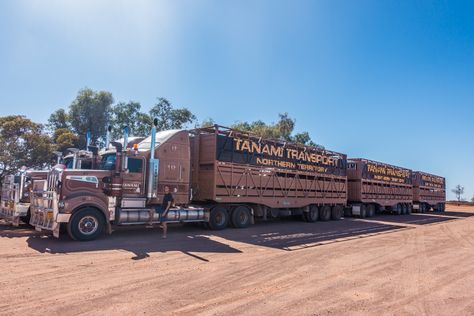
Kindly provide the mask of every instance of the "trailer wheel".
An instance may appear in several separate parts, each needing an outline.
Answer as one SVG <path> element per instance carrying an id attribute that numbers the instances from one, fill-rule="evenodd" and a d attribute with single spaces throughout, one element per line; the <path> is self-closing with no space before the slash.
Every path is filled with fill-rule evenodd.
<path id="1" fill-rule="evenodd" d="M 320 211 L 320 220 L 323 221 L 329 221 L 331 218 L 331 207 L 328 205 L 323 205 Z"/>
<path id="2" fill-rule="evenodd" d="M 395 206 L 395 210 L 394 210 L 396 215 L 401 215 L 402 213 L 402 207 L 400 203 L 399 203 Z"/>
<path id="3" fill-rule="evenodd" d="M 303 215 L 305 221 L 310 222 L 314 222 L 318 221 L 319 217 L 319 209 L 317 205 L 311 205 L 308 212 L 304 212 Z"/>
<path id="4" fill-rule="evenodd" d="M 365 204 L 361 204 L 363 205 L 360 205 L 360 210 L 359 217 L 362 218 L 366 218 L 367 216 L 367 208 Z"/>
<path id="5" fill-rule="evenodd" d="M 373 204 L 369 204 L 367 207 L 367 217 L 373 217 L 375 214 L 375 205 Z"/>
<path id="6" fill-rule="evenodd" d="M 221 230 L 226 228 L 229 222 L 229 216 L 226 208 L 222 206 L 217 206 L 213 208 L 212 208 L 210 213 L 209 224 L 210 228 L 213 230 Z"/>
<path id="7" fill-rule="evenodd" d="M 413 206 L 412 204 L 408 204 L 407 207 L 407 214 L 410 215 L 411 215 L 411 214 L 413 210 Z"/>
<path id="8" fill-rule="evenodd" d="M 441 203 L 441 212 L 445 212 L 445 203 Z"/>
<path id="9" fill-rule="evenodd" d="M 95 239 L 103 233 L 105 225 L 105 221 L 103 216 L 97 209 L 91 208 L 84 208 L 84 209 L 77 211 L 72 217 L 67 226 L 67 230 L 70 237 L 75 240 L 82 241 L 89 241 Z"/>
<path id="10" fill-rule="evenodd" d="M 402 213 L 403 215 L 407 214 L 407 205 L 405 204 L 401 204 L 402 209 Z"/>
<path id="11" fill-rule="evenodd" d="M 343 214 L 343 207 L 340 205 L 336 205 L 332 207 L 331 214 L 331 219 L 334 220 L 340 220 L 342 218 Z"/>
<path id="12" fill-rule="evenodd" d="M 247 206 L 237 206 L 233 211 L 231 217 L 231 221 L 233 226 L 237 228 L 244 228 L 248 227 L 251 223 L 251 214 Z"/>

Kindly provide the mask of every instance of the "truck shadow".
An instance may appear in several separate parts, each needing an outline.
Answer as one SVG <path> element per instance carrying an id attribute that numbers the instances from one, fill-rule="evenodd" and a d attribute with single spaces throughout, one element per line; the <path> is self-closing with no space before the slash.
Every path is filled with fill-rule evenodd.
<path id="1" fill-rule="evenodd" d="M 338 221 L 307 223 L 297 219 L 293 220 L 274 220 L 267 223 L 259 222 L 247 229 L 231 229 L 212 233 L 222 238 L 244 243 L 290 251 L 323 245 L 336 242 L 340 242 L 358 238 L 362 238 L 391 232 L 406 229 L 406 227 L 394 225 L 377 223 L 357 222 L 350 219 L 345 219 Z"/>
<path id="2" fill-rule="evenodd" d="M 438 223 L 455 220 L 462 218 L 451 213 L 413 213 L 410 215 L 388 215 L 384 214 L 380 215 L 370 218 L 364 219 L 367 221 L 379 221 L 401 225 L 405 224 L 414 225 L 425 225 Z"/>
<path id="3" fill-rule="evenodd" d="M 424 225 L 462 219 L 463 217 L 474 216 L 473 213 L 446 212 L 448 213 L 428 213 L 396 216 L 383 214 L 367 219 L 347 218 L 337 221 L 307 223 L 298 218 L 291 218 L 271 220 L 267 222 L 259 222 L 245 229 L 236 229 L 230 228 L 220 231 L 211 231 L 196 225 L 170 225 L 168 239 L 162 240 L 160 229 L 146 229 L 138 227 L 129 227 L 119 229 L 112 234 L 91 242 L 77 242 L 70 240 L 66 233 L 58 240 L 33 231 L 27 240 L 28 246 L 39 252 L 44 253 L 66 253 L 112 250 L 124 250 L 135 254 L 131 259 L 138 260 L 148 257 L 150 253 L 161 252 L 179 251 L 200 260 L 208 261 L 195 253 L 243 253 L 234 242 L 289 251 L 319 246 L 331 243 L 347 241 L 353 239 L 364 238 L 409 229 L 416 229 L 416 225 Z"/>
<path id="4" fill-rule="evenodd" d="M 240 250 L 233 248 L 228 245 L 211 239 L 207 236 L 200 234 L 206 231 L 199 227 L 185 226 L 186 227 L 172 228 L 168 235 L 168 239 L 162 239 L 160 229 L 155 229 L 125 228 L 114 232 L 113 234 L 90 242 L 80 242 L 72 241 L 66 234 L 62 234 L 60 239 L 45 235 L 37 235 L 31 236 L 26 240 L 29 247 L 41 253 L 62 254 L 81 252 L 101 251 L 112 250 L 120 250 L 129 251 L 135 255 L 130 259 L 137 260 L 149 257 L 150 253 L 163 252 L 178 251 L 197 259 L 204 261 L 209 261 L 195 253 L 240 253 Z"/>
<path id="5" fill-rule="evenodd" d="M 28 237 L 34 235 L 41 235 L 41 233 L 37 232 L 31 227 L 25 224 L 20 224 L 20 226 L 18 227 L 13 226 L 10 224 L 2 222 L 0 222 L 0 238 L 15 238 Z"/>

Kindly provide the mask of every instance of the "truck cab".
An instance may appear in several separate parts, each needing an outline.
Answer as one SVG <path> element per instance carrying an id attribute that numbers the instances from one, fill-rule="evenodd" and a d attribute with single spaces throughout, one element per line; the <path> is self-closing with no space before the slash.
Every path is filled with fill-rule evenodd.
<path id="1" fill-rule="evenodd" d="M 61 224 L 65 226 L 71 238 L 77 240 L 91 240 L 97 238 L 104 231 L 111 233 L 114 226 L 139 225 L 162 222 L 159 214 L 155 210 L 161 205 L 165 186 L 169 186 L 174 197 L 176 206 L 168 214 L 167 222 L 181 222 L 204 221 L 204 208 L 189 207 L 190 160 L 189 135 L 187 131 L 181 130 L 172 131 L 154 132 L 148 137 L 130 147 L 127 141 L 110 143 L 116 148 L 101 152 L 101 159 L 96 169 L 83 170 L 67 169 L 62 166 L 56 166 L 49 172 L 47 180 L 37 183 L 33 192 L 33 207 L 31 223 L 38 230 L 52 231 L 55 237 L 59 237 Z"/>

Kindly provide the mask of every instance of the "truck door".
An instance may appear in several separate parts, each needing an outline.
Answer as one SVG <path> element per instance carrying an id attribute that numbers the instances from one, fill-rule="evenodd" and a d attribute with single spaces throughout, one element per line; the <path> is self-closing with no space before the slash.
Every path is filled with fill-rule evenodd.
<path id="1" fill-rule="evenodd" d="M 145 197 L 145 167 L 146 165 L 143 157 L 126 157 L 127 160 L 126 165 L 126 172 L 123 173 L 123 184 L 122 188 L 124 197 Z"/>

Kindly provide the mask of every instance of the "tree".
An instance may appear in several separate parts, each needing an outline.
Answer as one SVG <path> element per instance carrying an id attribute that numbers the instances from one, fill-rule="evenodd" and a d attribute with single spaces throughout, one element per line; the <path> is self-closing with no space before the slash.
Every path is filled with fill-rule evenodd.
<path id="1" fill-rule="evenodd" d="M 303 132 L 292 135 L 296 124 L 295 120 L 289 117 L 288 113 L 279 114 L 279 121 L 275 123 L 268 124 L 260 120 L 252 122 L 238 122 L 232 125 L 231 127 L 238 130 L 250 132 L 262 137 L 279 139 L 285 141 L 289 141 L 298 143 L 303 145 L 318 146 L 311 139 L 308 132 Z"/>
<path id="2" fill-rule="evenodd" d="M 455 194 L 458 201 L 459 203 L 462 199 L 462 195 L 464 194 L 464 187 L 459 184 L 451 191 Z"/>
<path id="3" fill-rule="evenodd" d="M 52 113 L 49 118 L 47 126 L 49 130 L 53 132 L 57 129 L 65 129 L 70 128 L 69 116 L 65 110 L 61 108 Z"/>
<path id="4" fill-rule="evenodd" d="M 112 126 L 112 135 L 113 139 L 118 139 L 122 137 L 122 131 L 125 126 L 128 126 L 130 130 L 130 134 L 134 136 L 146 136 L 150 128 L 149 124 L 145 129 L 143 125 L 147 125 L 149 123 L 145 117 L 147 115 L 140 112 L 141 105 L 137 102 L 129 101 L 128 103 L 120 102 L 113 107 L 111 111 L 112 114 L 110 123 Z"/>
<path id="5" fill-rule="evenodd" d="M 111 111 L 111 106 L 114 101 L 111 93 L 106 91 L 94 91 L 88 88 L 81 89 L 77 96 L 70 106 L 68 115 L 71 126 L 74 132 L 79 135 L 81 147 L 85 145 L 85 135 L 90 130 L 92 143 L 96 143 L 99 144 L 104 142 L 108 124 L 109 124 Z"/>
<path id="6" fill-rule="evenodd" d="M 216 123 L 212 118 L 208 118 L 204 120 L 203 121 L 201 124 L 198 124 L 194 127 L 198 128 L 213 127 Z"/>
<path id="7" fill-rule="evenodd" d="M 59 128 L 54 131 L 53 136 L 54 149 L 57 151 L 64 153 L 65 152 L 67 148 L 79 148 L 80 146 L 80 137 L 66 128 Z"/>
<path id="8" fill-rule="evenodd" d="M 159 130 L 180 129 L 186 127 L 187 124 L 191 124 L 196 120 L 196 116 L 190 111 L 186 108 L 182 108 L 174 109 L 169 101 L 165 98 L 159 98 L 158 101 L 152 108 L 149 112 L 150 119 L 152 120 L 157 117 L 158 121 L 157 129 Z"/>
<path id="9" fill-rule="evenodd" d="M 44 133 L 43 126 L 33 122 L 29 119 L 23 116 L 12 116 L 0 117 L 0 182 L 7 174 L 14 174 L 17 170 L 23 166 L 31 168 L 44 168 L 51 162 L 53 146 L 48 135 Z"/>

